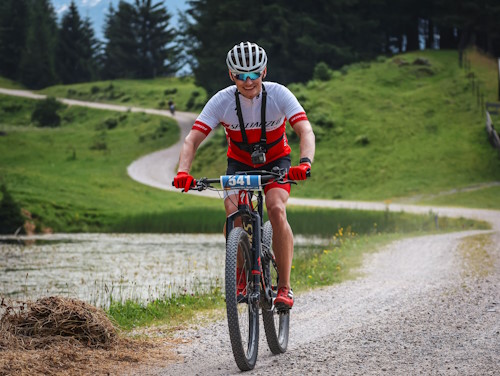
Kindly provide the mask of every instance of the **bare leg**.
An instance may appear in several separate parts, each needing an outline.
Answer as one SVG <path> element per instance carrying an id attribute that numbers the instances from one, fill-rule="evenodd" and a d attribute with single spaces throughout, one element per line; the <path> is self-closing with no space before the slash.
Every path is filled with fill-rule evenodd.
<path id="1" fill-rule="evenodd" d="M 236 195 L 229 195 L 224 201 L 225 208 L 226 214 L 226 218 L 231 214 L 237 211 L 238 207 L 238 196 Z M 237 268 L 241 268 L 243 264 L 243 257 L 241 253 L 242 252 L 238 252 L 237 259 Z M 237 218 L 234 223 L 234 227 L 241 227 L 241 218 Z M 224 223 L 224 227 L 223 231 L 225 238 L 226 236 L 226 220 Z"/>
<path id="2" fill-rule="evenodd" d="M 279 278 L 279 284 L 278 288 L 283 287 L 290 289 L 290 275 L 293 257 L 293 234 L 290 226 L 287 220 L 286 211 L 286 204 L 289 196 L 288 192 L 280 188 L 273 188 L 268 191 L 266 195 L 266 205 L 270 222 L 273 228 L 273 250 L 275 255 L 278 268 Z"/>

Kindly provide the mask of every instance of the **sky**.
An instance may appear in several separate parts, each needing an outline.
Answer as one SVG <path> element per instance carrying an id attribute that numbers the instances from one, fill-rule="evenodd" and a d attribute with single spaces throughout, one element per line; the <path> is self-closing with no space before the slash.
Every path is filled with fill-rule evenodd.
<path id="1" fill-rule="evenodd" d="M 89 17 L 91 21 L 97 38 L 101 40 L 103 39 L 103 29 L 106 15 L 108 11 L 110 2 L 112 3 L 116 10 L 119 0 L 75 0 L 75 4 L 77 5 L 80 15 L 83 18 Z M 178 17 L 178 13 L 185 11 L 188 7 L 187 0 L 162 0 L 164 1 L 153 0 L 153 4 L 160 2 L 164 4 L 169 14 L 172 16 L 171 21 L 173 27 L 177 27 Z M 59 19 L 69 7 L 71 0 L 51 0 Z M 130 3 L 134 3 L 134 0 L 124 0 Z"/>

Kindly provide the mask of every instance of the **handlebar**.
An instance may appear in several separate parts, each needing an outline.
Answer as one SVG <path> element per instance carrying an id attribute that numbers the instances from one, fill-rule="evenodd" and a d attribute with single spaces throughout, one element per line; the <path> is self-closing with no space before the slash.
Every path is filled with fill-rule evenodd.
<path id="1" fill-rule="evenodd" d="M 195 190 L 202 191 L 213 187 L 212 184 L 220 184 L 222 189 L 226 190 L 231 189 L 240 189 L 255 190 L 260 189 L 265 185 L 271 182 L 275 182 L 279 184 L 298 184 L 293 180 L 289 179 L 286 169 L 280 169 L 279 167 L 275 167 L 270 171 L 261 170 L 237 172 L 233 175 L 223 175 L 218 178 L 208 178 L 204 177 L 196 180 L 196 184 L 192 184 L 189 190 Z M 307 171 L 306 176 L 310 178 L 310 171 Z M 172 184 L 174 187 L 174 183 L 172 180 Z"/>
<path id="2" fill-rule="evenodd" d="M 233 175 L 223 175 L 218 178 L 202 178 L 197 181 L 195 186 L 190 189 L 201 191 L 212 187 L 212 184 L 220 184 L 222 189 L 243 189 L 254 190 L 262 188 L 266 184 L 272 182 L 276 182 L 280 184 L 286 184 L 288 183 L 295 184 L 295 181 L 285 181 L 287 174 L 285 169 L 276 168 L 271 171 L 259 171 L 237 172 Z"/>

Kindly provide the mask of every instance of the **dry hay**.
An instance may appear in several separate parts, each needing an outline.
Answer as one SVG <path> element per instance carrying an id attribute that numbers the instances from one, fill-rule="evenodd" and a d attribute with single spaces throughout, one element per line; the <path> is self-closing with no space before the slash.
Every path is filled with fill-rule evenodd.
<path id="1" fill-rule="evenodd" d="M 11 375 L 119 375 L 131 372 L 132 368 L 139 368 L 152 365 L 161 366 L 173 361 L 176 357 L 172 353 L 172 342 L 168 343 L 164 339 L 146 340 L 128 339 L 121 336 L 103 311 L 81 301 L 59 297 L 46 297 L 33 302 L 18 302 L 6 304 L 3 299 L 0 308 L 3 313 L 0 319 L 0 376 Z"/>
<path id="2" fill-rule="evenodd" d="M 74 339 L 91 348 L 108 348 L 116 338 L 117 334 L 116 329 L 103 311 L 82 301 L 53 296 L 42 298 L 34 302 L 22 303 L 16 307 L 12 305 L 8 307 L 0 320 L 0 326 L 6 331 L 18 338 L 24 348 L 37 348 L 44 347 L 47 341 L 51 341 L 55 337 L 68 337 Z M 0 348 L 3 346 L 0 341 Z"/>

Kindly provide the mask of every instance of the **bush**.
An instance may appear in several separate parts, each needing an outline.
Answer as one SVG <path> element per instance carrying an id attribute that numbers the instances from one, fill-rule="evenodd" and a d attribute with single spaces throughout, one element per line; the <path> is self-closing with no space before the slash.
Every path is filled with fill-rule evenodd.
<path id="1" fill-rule="evenodd" d="M 20 228 L 24 225 L 24 219 L 21 213 L 21 209 L 19 205 L 13 198 L 6 188 L 4 183 L 0 188 L 3 196 L 0 202 L 0 233 L 5 234 L 13 234 Z"/>
<path id="2" fill-rule="evenodd" d="M 334 122 L 331 118 L 331 115 L 329 114 L 324 113 L 320 112 L 316 112 L 311 115 L 311 123 L 312 123 L 321 127 L 325 128 L 330 129 L 334 127 Z"/>
<path id="3" fill-rule="evenodd" d="M 164 94 L 166 95 L 170 95 L 178 93 L 177 92 L 177 88 L 171 88 L 173 89 L 168 89 L 164 90 Z"/>
<path id="4" fill-rule="evenodd" d="M 60 125 L 61 119 L 57 111 L 65 106 L 62 104 L 53 97 L 49 97 L 45 99 L 38 102 L 37 103 L 33 112 L 31 116 L 31 120 L 40 127 L 56 127 Z"/>
<path id="5" fill-rule="evenodd" d="M 108 150 L 107 141 L 107 135 L 105 131 L 103 131 L 95 137 L 92 144 L 89 148 L 92 150 L 104 151 Z"/>
<path id="6" fill-rule="evenodd" d="M 195 104 L 195 97 L 191 96 L 188 100 L 186 104 L 187 111 L 188 110 L 192 110 L 194 108 Z"/>
<path id="7" fill-rule="evenodd" d="M 160 124 L 152 131 L 146 132 L 140 135 L 139 136 L 139 141 L 140 143 L 145 142 L 149 140 L 155 140 L 163 137 L 168 133 L 171 128 L 170 129 L 169 123 L 162 120 L 160 120 Z"/>
<path id="8" fill-rule="evenodd" d="M 18 112 L 22 109 L 22 105 L 18 104 L 8 104 L 3 106 L 3 110 L 7 113 L 14 113 Z"/>
<path id="9" fill-rule="evenodd" d="M 118 123 L 117 119 L 113 118 L 109 118 L 104 121 L 105 128 L 106 128 L 110 130 L 116 128 L 118 124 Z"/>
<path id="10" fill-rule="evenodd" d="M 319 62 L 315 67 L 314 69 L 313 76 L 314 79 L 322 81 L 329 81 L 331 78 L 331 74 L 330 70 L 328 66 L 325 62 Z"/>
<path id="11" fill-rule="evenodd" d="M 203 104 L 197 101 L 196 99 L 201 96 L 200 92 L 196 91 L 192 91 L 191 95 L 186 104 L 187 111 L 188 110 L 200 109 L 203 108 Z"/>
<path id="12" fill-rule="evenodd" d="M 370 143 L 369 137 L 366 135 L 360 135 L 356 137 L 355 142 L 357 145 L 366 146 Z"/>

